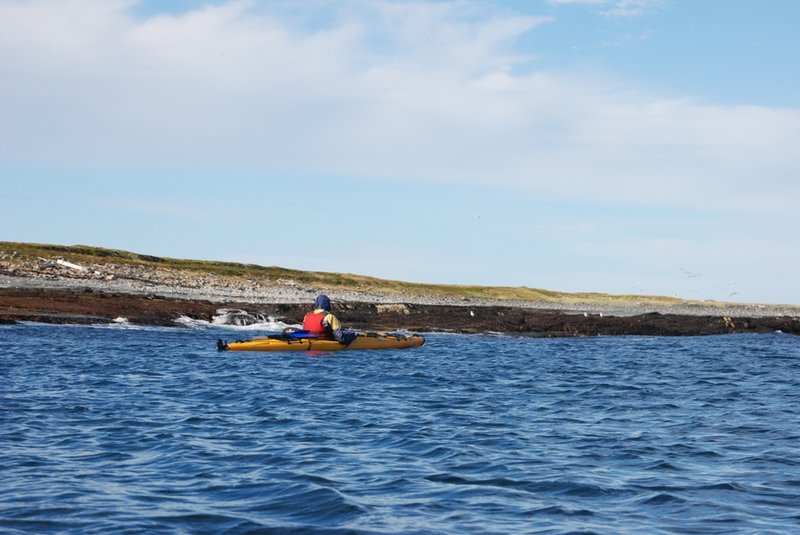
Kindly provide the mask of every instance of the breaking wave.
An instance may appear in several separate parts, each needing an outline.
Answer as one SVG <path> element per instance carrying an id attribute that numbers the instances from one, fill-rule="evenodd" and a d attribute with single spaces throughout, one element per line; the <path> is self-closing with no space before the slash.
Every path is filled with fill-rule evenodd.
<path id="1" fill-rule="evenodd" d="M 219 309 L 211 321 L 200 320 L 183 316 L 177 319 L 176 323 L 183 326 L 196 329 L 204 329 L 214 327 L 218 327 L 229 328 L 239 330 L 251 330 L 256 331 L 269 330 L 273 331 L 278 330 L 282 330 L 288 327 L 300 327 L 300 324 L 292 324 L 283 322 L 271 316 L 250 313 L 246 311 L 238 309 Z"/>

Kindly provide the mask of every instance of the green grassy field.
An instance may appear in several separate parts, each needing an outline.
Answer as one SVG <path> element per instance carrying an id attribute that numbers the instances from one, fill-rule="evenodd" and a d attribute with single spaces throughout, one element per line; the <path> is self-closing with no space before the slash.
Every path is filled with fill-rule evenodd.
<path id="1" fill-rule="evenodd" d="M 303 271 L 271 266 L 214 261 L 179 259 L 159 257 L 120 250 L 80 245 L 69 246 L 10 242 L 0 242 L 0 253 L 6 257 L 3 261 L 11 264 L 59 257 L 78 264 L 100 264 L 104 263 L 125 264 L 183 271 L 184 273 L 213 274 L 226 277 L 239 277 L 258 281 L 263 284 L 278 284 L 292 281 L 298 285 L 366 292 L 385 295 L 436 296 L 455 298 L 472 298 L 559 303 L 592 303 L 623 306 L 637 304 L 666 306 L 688 303 L 680 298 L 646 295 L 619 295 L 589 292 L 585 293 L 571 293 L 524 287 L 425 284 L 382 279 L 354 274 Z"/>

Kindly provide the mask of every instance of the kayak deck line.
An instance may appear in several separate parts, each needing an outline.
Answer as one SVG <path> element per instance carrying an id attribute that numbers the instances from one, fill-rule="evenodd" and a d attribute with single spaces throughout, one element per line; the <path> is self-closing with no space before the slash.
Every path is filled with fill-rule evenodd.
<path id="1" fill-rule="evenodd" d="M 217 340 L 217 351 L 335 351 L 352 349 L 356 350 L 361 349 L 399 349 L 422 346 L 426 340 L 423 336 L 416 334 L 409 335 L 394 333 L 360 332 L 350 343 L 346 344 L 334 340 L 311 337 L 293 332 L 292 333 L 269 336 L 255 337 L 248 340 L 239 340 L 229 343 L 221 339 Z"/>

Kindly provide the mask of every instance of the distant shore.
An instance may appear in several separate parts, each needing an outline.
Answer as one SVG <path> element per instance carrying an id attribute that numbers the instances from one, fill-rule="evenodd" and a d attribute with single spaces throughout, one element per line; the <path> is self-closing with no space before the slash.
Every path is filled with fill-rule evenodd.
<path id="1" fill-rule="evenodd" d="M 800 335 L 800 312 L 797 307 L 766 305 L 674 305 L 667 307 L 606 305 L 595 303 L 574 303 L 566 304 L 460 298 L 379 295 L 322 288 L 307 288 L 292 284 L 259 285 L 231 284 L 229 280 L 218 285 L 204 277 L 125 276 L 127 267 L 121 266 L 117 274 L 92 277 L 78 270 L 49 266 L 38 272 L 0 273 L 0 323 L 31 321 L 54 323 L 108 323 L 122 317 L 133 323 L 155 325 L 178 325 L 177 318 L 184 317 L 210 321 L 224 309 L 232 309 L 256 316 L 269 316 L 288 324 L 298 324 L 318 293 L 325 292 L 334 300 L 334 312 L 349 327 L 365 330 L 408 330 L 422 332 L 501 333 L 547 337 L 612 335 L 664 335 L 673 336 L 778 331 Z"/>

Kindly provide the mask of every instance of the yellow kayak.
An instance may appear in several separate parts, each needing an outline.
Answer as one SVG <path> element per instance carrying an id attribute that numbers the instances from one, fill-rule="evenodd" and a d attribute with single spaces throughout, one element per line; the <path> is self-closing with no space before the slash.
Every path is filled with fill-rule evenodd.
<path id="1" fill-rule="evenodd" d="M 422 346 L 425 340 L 421 335 L 410 335 L 364 332 L 360 332 L 350 344 L 343 344 L 338 341 L 304 337 L 290 337 L 278 335 L 254 338 L 249 340 L 227 343 L 219 339 L 217 345 L 219 350 L 240 351 L 335 351 L 349 349 L 397 349 Z"/>

